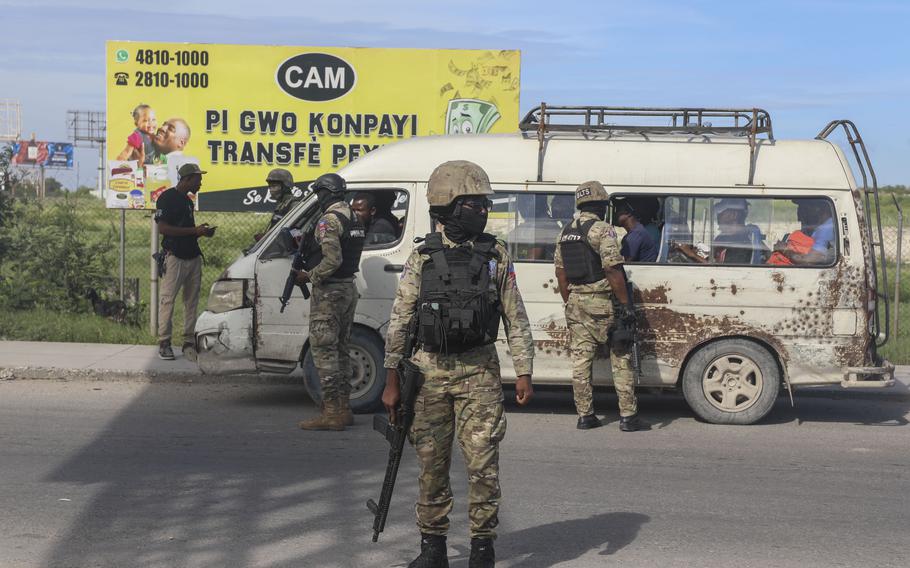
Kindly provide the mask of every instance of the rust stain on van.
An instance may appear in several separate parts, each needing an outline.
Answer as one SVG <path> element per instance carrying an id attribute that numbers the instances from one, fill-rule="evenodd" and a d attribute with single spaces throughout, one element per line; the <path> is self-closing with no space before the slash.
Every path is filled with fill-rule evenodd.
<path id="1" fill-rule="evenodd" d="M 784 285 L 786 280 L 785 275 L 781 272 L 772 272 L 771 276 L 773 280 L 776 284 L 776 288 L 778 293 L 783 293 L 784 289 Z"/>
<path id="2" fill-rule="evenodd" d="M 667 296 L 670 289 L 663 285 L 661 285 L 654 288 L 648 289 L 636 289 L 633 294 L 635 302 L 638 304 L 667 304 L 671 303 Z"/>

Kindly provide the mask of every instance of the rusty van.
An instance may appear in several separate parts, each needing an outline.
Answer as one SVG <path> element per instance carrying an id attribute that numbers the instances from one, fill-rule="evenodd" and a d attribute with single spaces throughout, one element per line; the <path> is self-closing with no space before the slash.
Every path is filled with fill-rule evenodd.
<path id="1" fill-rule="evenodd" d="M 507 244 L 514 259 L 518 281 L 532 325 L 536 349 L 534 381 L 539 384 L 571 384 L 568 336 L 552 260 L 558 233 L 574 214 L 573 193 L 577 183 L 599 179 L 614 198 L 632 202 L 660 250 L 655 261 L 625 263 L 639 317 L 640 387 L 681 390 L 694 413 L 708 422 L 748 424 L 767 415 L 781 391 L 829 383 L 847 388 L 892 386 L 893 366 L 878 353 L 888 338 L 886 280 L 877 189 L 872 166 L 856 127 L 850 121 L 832 121 L 812 140 L 775 140 L 769 113 L 759 109 L 552 107 L 543 104 L 526 115 L 518 133 L 422 137 L 387 145 L 354 161 L 340 171 L 352 192 L 369 192 L 385 203 L 400 229 L 394 237 L 365 246 L 357 282 L 360 295 L 350 353 L 355 371 L 351 405 L 360 412 L 378 409 L 384 380 L 383 343 L 398 277 L 417 237 L 429 232 L 425 184 L 434 167 L 447 160 L 464 159 L 479 163 L 489 174 L 496 194 L 487 229 Z M 207 310 L 199 318 L 195 332 L 200 366 L 205 373 L 291 372 L 302 364 L 309 392 L 318 398 L 319 388 L 307 341 L 307 302 L 297 293 L 282 314 L 279 301 L 293 250 L 292 230 L 307 230 L 319 216 L 314 197 L 306 199 L 254 247 L 233 263 L 213 286 Z M 595 383 L 609 386 L 611 379 L 608 356 L 595 363 Z M 504 341 L 499 343 L 504 379 L 514 378 Z M 844 148 L 829 139 L 837 132 L 845 135 Z"/>

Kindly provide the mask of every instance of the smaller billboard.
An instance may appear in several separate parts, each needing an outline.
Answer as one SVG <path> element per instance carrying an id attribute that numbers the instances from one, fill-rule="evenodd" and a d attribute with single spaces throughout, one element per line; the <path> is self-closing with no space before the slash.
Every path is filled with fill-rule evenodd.
<path id="1" fill-rule="evenodd" d="M 22 141 L 13 142 L 13 151 L 12 164 L 23 166 L 40 166 L 58 168 L 73 168 L 73 144 L 66 142 Z"/>

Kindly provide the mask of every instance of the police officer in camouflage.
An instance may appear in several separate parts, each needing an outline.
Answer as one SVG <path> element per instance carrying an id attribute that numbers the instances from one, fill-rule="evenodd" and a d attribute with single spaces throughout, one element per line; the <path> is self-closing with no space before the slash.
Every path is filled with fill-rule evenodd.
<path id="1" fill-rule="evenodd" d="M 311 185 L 323 214 L 316 225 L 314 239 L 315 245 L 307 255 L 308 271 L 300 270 L 297 275 L 298 284 L 312 283 L 309 332 L 310 347 L 322 388 L 321 415 L 298 423 L 301 428 L 307 430 L 344 430 L 345 426 L 353 424 L 353 416 L 350 407 L 352 368 L 348 351 L 355 311 L 359 296 L 354 279 L 359 267 L 365 236 L 365 228 L 344 198 L 346 186 L 345 180 L 336 174 L 324 174 Z"/>
<path id="2" fill-rule="evenodd" d="M 447 567 L 446 538 L 453 501 L 449 473 L 453 440 L 457 439 L 468 471 L 468 492 L 471 546 L 469 568 L 494 567 L 495 555 L 493 547 L 500 499 L 499 470 L 499 444 L 506 430 L 499 362 L 495 345 L 501 321 L 505 329 L 516 375 L 516 401 L 523 406 L 533 397 L 532 375 L 533 345 L 530 326 L 515 277 L 514 267 L 504 245 L 484 232 L 493 194 L 487 174 L 478 165 L 465 161 L 451 161 L 436 167 L 428 182 L 427 195 L 434 230 L 408 258 L 396 293 L 386 343 L 387 382 L 382 400 L 392 417 L 400 399 L 399 378 L 396 369 L 404 354 L 408 335 L 413 333 L 419 347 L 412 359 L 425 377 L 415 403 L 415 416 L 410 435 L 419 463 L 419 493 L 416 511 L 421 537 L 421 554 L 409 564 L 410 568 Z"/>
<path id="3" fill-rule="evenodd" d="M 276 205 L 268 228 L 269 230 L 281 221 L 284 216 L 300 201 L 301 194 L 294 186 L 293 176 L 288 170 L 280 168 L 275 168 L 270 171 L 266 179 L 268 186 L 269 197 L 276 202 Z"/>
<path id="4" fill-rule="evenodd" d="M 560 292 L 565 303 L 565 316 L 570 335 L 570 350 L 573 360 L 573 391 L 578 416 L 577 429 L 598 428 L 603 423 L 594 415 L 592 376 L 594 358 L 598 347 L 609 342 L 614 386 L 618 396 L 620 413 L 620 429 L 625 432 L 646 429 L 648 425 L 638 418 L 630 349 L 633 336 L 635 314 L 628 297 L 625 274 L 622 268 L 623 260 L 613 227 L 604 221 L 609 197 L 603 185 L 596 181 L 582 183 L 576 190 L 576 208 L 581 212 L 576 219 L 564 227 L 558 239 L 554 261 Z"/>

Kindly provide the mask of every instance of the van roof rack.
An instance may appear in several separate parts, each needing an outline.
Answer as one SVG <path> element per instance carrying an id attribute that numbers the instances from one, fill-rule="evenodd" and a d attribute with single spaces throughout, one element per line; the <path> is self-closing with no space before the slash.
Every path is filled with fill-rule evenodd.
<path id="1" fill-rule="evenodd" d="M 609 132 L 648 134 L 670 134 L 715 135 L 737 137 L 749 137 L 750 155 L 748 186 L 754 182 L 756 142 L 759 134 L 765 134 L 768 140 L 774 140 L 770 114 L 765 110 L 757 108 L 737 109 L 686 107 L 622 107 L 600 106 L 549 106 L 543 101 L 540 106 L 528 112 L 519 124 L 519 129 L 524 132 L 536 131 L 539 144 L 538 169 L 538 181 L 542 181 L 542 174 L 545 151 L 545 136 L 547 132 Z"/>
<path id="2" fill-rule="evenodd" d="M 753 137 L 759 134 L 767 134 L 767 138 L 774 140 L 769 112 L 759 108 L 739 109 L 684 107 L 623 107 L 601 106 L 552 106 L 543 103 L 538 107 L 528 112 L 518 126 L 521 131 L 566 132 L 622 132 L 648 134 L 680 134 L 746 136 Z"/>

